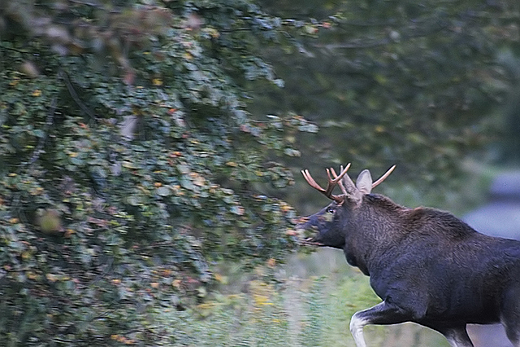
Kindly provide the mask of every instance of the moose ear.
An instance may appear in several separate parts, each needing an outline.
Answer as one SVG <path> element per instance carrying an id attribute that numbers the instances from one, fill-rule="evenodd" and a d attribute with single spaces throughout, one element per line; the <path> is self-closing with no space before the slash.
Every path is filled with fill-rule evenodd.
<path id="1" fill-rule="evenodd" d="M 361 172 L 357 178 L 356 182 L 356 186 L 359 191 L 364 194 L 370 194 L 370 193 L 372 189 L 372 183 L 373 183 L 371 175 L 369 171 L 369 170 L 366 169 Z"/>

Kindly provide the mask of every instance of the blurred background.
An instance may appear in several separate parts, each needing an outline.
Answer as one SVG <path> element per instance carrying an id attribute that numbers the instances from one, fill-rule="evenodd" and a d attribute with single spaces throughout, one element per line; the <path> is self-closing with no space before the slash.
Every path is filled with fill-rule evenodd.
<path id="1" fill-rule="evenodd" d="M 352 163 L 351 177 L 368 167 L 375 178 L 396 163 L 397 168 L 377 191 L 408 207 L 428 206 L 450 211 L 484 234 L 520 239 L 520 8 L 518 0 L 458 1 L 364 0 L 360 1 L 254 0 L 55 0 L 21 1 L 0 0 L 0 293 L 0 346 L 354 346 L 348 327 L 351 314 L 379 302 L 363 274 L 348 266 L 341 251 L 300 248 L 294 226 L 298 217 L 314 213 L 329 202 L 304 182 L 299 170 L 308 168 L 319 183 L 325 181 L 325 168 Z M 390 327 L 366 327 L 365 334 L 368 346 L 449 346 L 441 335 L 411 323 Z M 500 327 L 469 327 L 476 346 L 510 346 Z"/>
<path id="2" fill-rule="evenodd" d="M 317 41 L 309 40 L 287 57 L 270 56 L 285 82 L 283 93 L 266 93 L 262 106 L 275 102 L 275 108 L 300 112 L 320 125 L 320 133 L 306 136 L 302 142 L 303 165 L 296 160 L 295 166 L 313 168 L 314 177 L 324 177 L 323 167 L 352 162 L 351 177 L 366 167 L 379 175 L 395 162 L 398 168 L 379 190 L 401 204 L 412 207 L 424 205 L 451 211 L 479 231 L 488 235 L 520 239 L 520 182 L 518 137 L 519 133 L 518 80 L 519 6 L 511 2 L 461 3 L 454 6 L 401 1 L 328 2 L 321 8 L 311 1 L 264 1 L 268 8 L 282 16 L 289 14 L 302 18 L 328 18 L 334 24 L 329 30 L 319 30 Z M 411 324 L 366 332 L 368 344 L 384 346 L 448 346 L 447 342 L 431 331 Z M 344 254 L 322 249 L 311 257 L 290 263 L 292 272 L 301 265 L 297 278 L 306 278 L 316 270 L 325 268 L 326 283 L 346 283 L 363 275 L 355 272 L 344 274 Z M 471 326 L 467 329 L 476 346 L 511 346 L 500 326 Z M 305 215 L 318 211 L 317 199 L 327 202 L 300 178 L 298 195 L 288 197 Z M 327 336 L 335 336 L 323 345 L 340 346 L 353 346 L 347 327 L 353 309 L 345 317 L 328 324 Z M 351 298 L 356 296 L 351 289 L 342 294 L 334 285 L 328 295 Z M 341 338 L 333 335 L 342 328 L 335 325 L 340 320 L 344 329 Z M 337 304 L 329 302 L 325 315 Z M 357 301 L 347 299 L 351 305 Z"/>

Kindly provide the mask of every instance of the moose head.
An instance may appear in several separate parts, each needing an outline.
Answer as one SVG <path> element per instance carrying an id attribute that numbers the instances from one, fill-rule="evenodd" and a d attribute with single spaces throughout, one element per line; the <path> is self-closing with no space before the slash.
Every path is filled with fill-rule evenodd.
<path id="1" fill-rule="evenodd" d="M 301 170 L 306 181 L 314 188 L 333 201 L 330 204 L 317 213 L 311 216 L 306 218 L 307 221 L 299 226 L 303 230 L 316 230 L 316 235 L 306 239 L 304 243 L 319 246 L 326 246 L 336 248 L 344 249 L 348 235 L 348 230 L 347 225 L 355 219 L 356 212 L 363 211 L 362 207 L 365 195 L 370 194 L 372 190 L 386 179 L 392 172 L 396 168 L 393 166 L 374 183 L 369 170 L 363 170 L 356 180 L 356 185 L 347 174 L 350 167 L 350 162 L 345 168 L 341 167 L 339 175 L 338 176 L 333 168 L 327 169 L 328 182 L 326 190 L 323 188 L 313 179 L 308 170 Z M 339 186 L 343 194 L 339 195 L 331 194 L 336 186 Z M 347 255 L 347 260 L 352 266 L 357 266 L 352 257 Z"/>

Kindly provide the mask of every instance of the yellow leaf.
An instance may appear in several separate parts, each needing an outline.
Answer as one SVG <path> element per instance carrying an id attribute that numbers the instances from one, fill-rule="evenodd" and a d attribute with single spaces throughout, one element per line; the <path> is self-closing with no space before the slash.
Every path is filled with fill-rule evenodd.
<path id="1" fill-rule="evenodd" d="M 381 133 L 385 131 L 385 127 L 384 127 L 380 125 L 379 125 L 375 127 L 375 131 L 378 133 Z"/>
<path id="2" fill-rule="evenodd" d="M 46 277 L 50 282 L 56 282 L 58 280 L 58 276 L 50 273 L 48 273 L 47 272 Z"/>
<path id="3" fill-rule="evenodd" d="M 28 278 L 32 280 L 34 280 L 38 279 L 38 275 L 31 271 L 30 271 L 26 272 L 27 279 Z"/>
<path id="4" fill-rule="evenodd" d="M 276 263 L 276 259 L 272 258 L 270 258 L 267 262 L 267 266 L 271 268 L 275 267 Z"/>
<path id="5" fill-rule="evenodd" d="M 122 161 L 122 166 L 126 168 L 132 169 L 136 169 L 137 167 L 134 165 L 135 164 L 129 161 Z"/>
<path id="6" fill-rule="evenodd" d="M 31 191 L 31 195 L 41 195 L 39 194 L 43 193 L 44 189 L 41 187 L 37 187 L 36 189 L 32 190 Z"/>
<path id="7" fill-rule="evenodd" d="M 198 186 L 203 186 L 205 185 L 205 181 L 204 177 L 198 174 L 195 173 L 192 175 L 193 183 Z"/>
<path id="8" fill-rule="evenodd" d="M 228 277 L 217 273 L 215 275 L 214 273 L 215 280 L 224 285 L 228 284 Z"/>
<path id="9" fill-rule="evenodd" d="M 291 210 L 292 209 L 291 206 L 283 202 L 280 203 L 280 208 L 283 212 L 287 212 Z"/>
<path id="10" fill-rule="evenodd" d="M 180 288 L 181 282 L 180 278 L 172 281 L 172 286 L 178 288 Z"/>

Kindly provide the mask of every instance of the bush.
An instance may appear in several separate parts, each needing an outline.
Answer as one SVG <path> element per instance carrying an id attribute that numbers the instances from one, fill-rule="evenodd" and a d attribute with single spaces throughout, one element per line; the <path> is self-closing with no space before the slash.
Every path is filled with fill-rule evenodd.
<path id="1" fill-rule="evenodd" d="M 159 307 L 183 309 L 202 300 L 213 285 L 212 263 L 224 259 L 240 262 L 248 269 L 267 259 L 280 259 L 296 244 L 286 232 L 295 216 L 290 205 L 266 192 L 293 184 L 291 172 L 276 160 L 281 156 L 299 154 L 288 139 L 298 131 L 316 131 L 316 127 L 297 115 L 253 117 L 246 109 L 247 94 L 241 86 L 245 80 L 260 78 L 279 84 L 268 65 L 255 55 L 253 41 L 268 42 L 282 25 L 247 1 L 218 2 L 196 1 L 84 1 L 66 2 L 49 0 L 27 3 L 0 2 L 0 43 L 2 68 L 0 74 L 0 230 L 1 346 L 110 345 L 133 344 L 150 346 L 162 341 L 161 331 L 149 328 Z"/>

